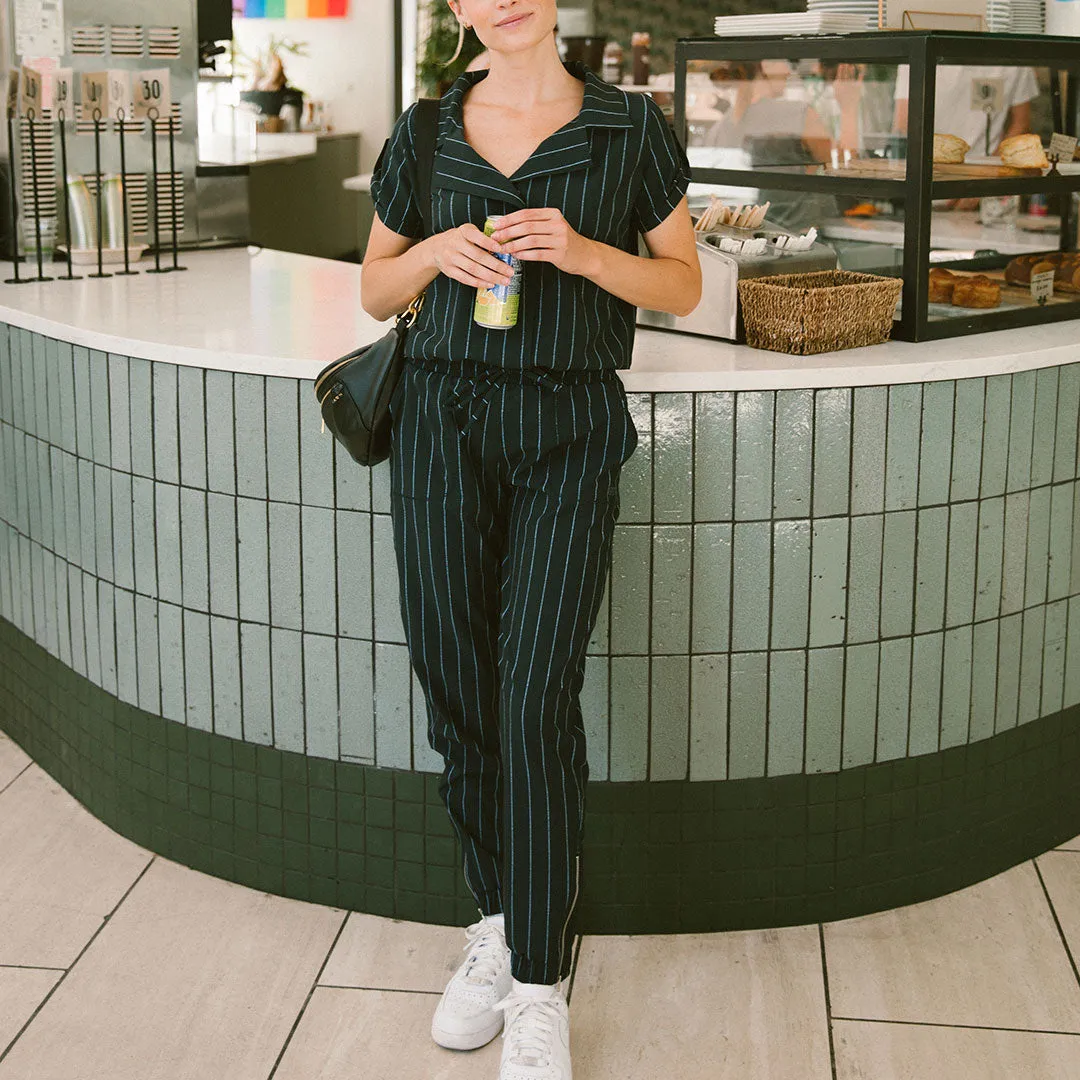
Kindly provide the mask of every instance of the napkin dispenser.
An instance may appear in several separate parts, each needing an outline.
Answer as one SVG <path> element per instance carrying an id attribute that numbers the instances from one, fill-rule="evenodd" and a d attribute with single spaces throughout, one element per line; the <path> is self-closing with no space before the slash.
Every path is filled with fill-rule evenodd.
<path id="1" fill-rule="evenodd" d="M 637 324 L 644 327 L 664 329 L 733 341 L 745 341 L 739 316 L 738 280 L 785 274 L 832 270 L 837 268 L 837 255 L 833 248 L 818 241 L 813 230 L 804 235 L 766 223 L 755 229 L 721 226 L 703 235 L 698 235 L 697 246 L 703 277 L 702 300 L 692 314 L 683 317 L 642 308 L 638 309 Z"/>

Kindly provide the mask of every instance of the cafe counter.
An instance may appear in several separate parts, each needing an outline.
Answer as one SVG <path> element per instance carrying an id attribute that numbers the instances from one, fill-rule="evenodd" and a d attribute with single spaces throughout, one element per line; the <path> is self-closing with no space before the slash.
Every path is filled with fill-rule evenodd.
<path id="1" fill-rule="evenodd" d="M 640 446 L 625 467 L 610 583 L 590 647 L 582 696 L 590 762 L 582 927 L 599 932 L 719 930 L 832 920 L 930 898 L 986 878 L 1080 833 L 1080 555 L 1078 323 L 1070 322 L 920 345 L 902 342 L 803 359 L 659 331 L 639 331 L 632 369 L 623 374 Z M 407 919 L 458 923 L 475 915 L 437 784 L 440 763 L 427 746 L 425 711 L 403 640 L 389 512 L 388 467 L 358 468 L 322 433 L 311 381 L 323 364 L 382 332 L 360 309 L 357 265 L 254 249 L 185 254 L 186 273 L 0 287 L 0 727 L 101 820 L 142 845 L 195 868 L 271 892 Z"/>

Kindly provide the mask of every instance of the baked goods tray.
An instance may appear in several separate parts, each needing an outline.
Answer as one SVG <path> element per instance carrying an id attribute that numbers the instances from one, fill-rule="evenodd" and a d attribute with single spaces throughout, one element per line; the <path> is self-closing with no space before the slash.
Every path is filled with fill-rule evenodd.
<path id="1" fill-rule="evenodd" d="M 935 320 L 983 315 L 997 312 L 1023 310 L 1039 307 L 1037 301 L 1032 297 L 1029 286 L 1012 285 L 1005 282 L 1003 270 L 988 270 L 973 274 L 954 270 L 950 272 L 957 278 L 976 276 L 983 276 L 989 278 L 1001 287 L 1001 304 L 988 308 L 975 308 L 931 301 L 928 305 L 928 317 Z M 1057 289 L 1047 302 L 1047 306 L 1080 302 L 1080 294 Z"/>
<path id="2" fill-rule="evenodd" d="M 934 164 L 932 177 L 936 180 L 954 180 L 1005 179 L 1041 176 L 1045 170 L 1038 168 L 1022 168 L 997 164 Z M 845 165 L 824 167 L 824 175 L 840 177 L 871 179 L 891 179 L 902 180 L 906 178 L 907 161 L 900 159 L 854 159 Z"/>

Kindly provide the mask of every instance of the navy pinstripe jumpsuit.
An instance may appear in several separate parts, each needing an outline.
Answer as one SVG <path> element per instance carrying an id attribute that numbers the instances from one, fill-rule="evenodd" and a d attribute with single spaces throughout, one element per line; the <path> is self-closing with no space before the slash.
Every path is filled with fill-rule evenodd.
<path id="1" fill-rule="evenodd" d="M 635 310 L 589 281 L 542 263 L 526 263 L 518 326 L 506 332 L 483 329 L 472 322 L 475 290 L 442 275 L 433 282 L 408 344 L 409 363 L 393 399 L 392 514 L 407 644 L 428 704 L 430 744 L 446 761 L 441 789 L 463 848 L 466 881 L 484 915 L 504 911 L 514 977 L 523 982 L 551 984 L 568 975 L 571 921 L 580 886 L 580 858 L 587 762 L 579 699 L 587 647 L 604 589 L 619 504 L 618 474 L 638 442 L 617 370 L 630 367 Z M 498 172 L 465 141 L 462 97 L 486 72 L 462 75 L 442 100 L 432 189 L 434 228 L 439 232 L 525 207 L 556 207 L 580 234 L 636 254 L 639 234 L 664 222 L 686 192 L 689 168 L 658 107 L 646 96 L 626 94 L 571 64 L 586 90 L 580 115 L 546 140 L 510 179 Z M 401 116 L 376 168 L 371 190 L 381 222 L 400 235 L 420 239 L 424 230 L 409 182 L 413 109 Z"/>

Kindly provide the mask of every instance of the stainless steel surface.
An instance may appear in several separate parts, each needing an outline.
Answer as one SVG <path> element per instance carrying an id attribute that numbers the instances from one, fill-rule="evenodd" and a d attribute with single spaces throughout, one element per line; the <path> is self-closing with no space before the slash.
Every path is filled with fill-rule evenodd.
<path id="1" fill-rule="evenodd" d="M 132 73 L 156 68 L 169 70 L 173 110 L 177 125 L 174 137 L 175 168 L 182 178 L 182 194 L 178 184 L 178 203 L 182 202 L 179 241 L 184 242 L 197 239 L 194 177 L 196 158 L 196 89 L 197 57 L 195 0 L 65 0 L 64 11 L 66 52 L 60 58 L 61 66 L 73 68 L 77 87 L 80 73 L 119 68 Z M 127 183 L 132 237 L 152 242 L 154 231 L 146 194 L 152 190 L 150 124 L 128 119 L 125 125 Z M 68 117 L 68 173 L 92 176 L 95 167 L 93 127 L 89 115 L 78 124 Z M 102 174 L 121 172 L 116 119 L 111 119 L 101 132 Z M 163 185 L 168 186 L 169 157 L 167 116 L 158 123 L 158 166 Z M 10 1 L 0 0 L 4 6 L 2 22 L 6 36 L 2 58 L 5 67 L 21 63 L 23 58 L 15 55 L 10 30 Z M 169 241 L 171 224 L 164 199 L 161 233 L 163 245 Z M 61 180 L 54 170 L 56 185 Z"/>
<path id="2" fill-rule="evenodd" d="M 637 325 L 700 335 L 732 341 L 740 340 L 738 313 L 738 279 L 833 269 L 838 265 L 835 251 L 827 245 L 816 243 L 806 252 L 769 252 L 761 256 L 744 256 L 722 251 L 700 237 L 696 244 L 702 268 L 703 285 L 701 302 L 690 316 L 678 317 L 668 313 L 638 308 Z M 744 233 L 746 237 L 761 236 L 791 235 L 788 230 L 773 228 L 767 221 L 763 228 L 756 230 L 725 230 L 729 234 Z"/>
<path id="3" fill-rule="evenodd" d="M 196 180 L 196 200 L 198 212 L 198 232 L 200 241 L 217 240 L 236 240 L 246 242 L 250 236 L 250 221 L 248 191 L 248 174 L 239 175 L 199 175 Z"/>

